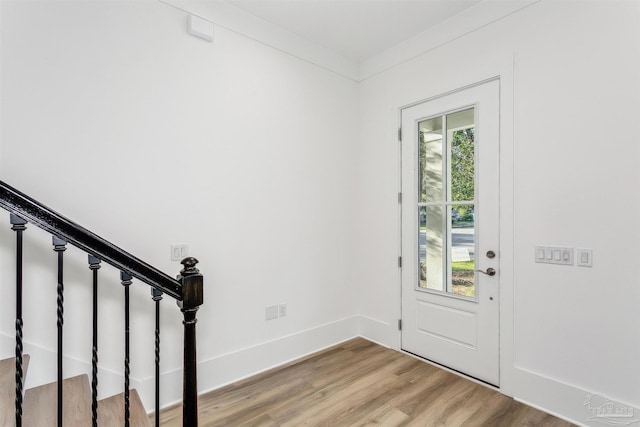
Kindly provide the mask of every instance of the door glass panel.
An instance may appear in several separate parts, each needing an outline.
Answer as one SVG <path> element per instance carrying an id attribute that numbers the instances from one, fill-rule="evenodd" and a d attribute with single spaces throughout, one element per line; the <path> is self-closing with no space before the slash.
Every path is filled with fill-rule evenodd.
<path id="1" fill-rule="evenodd" d="M 420 201 L 423 202 L 442 201 L 444 198 L 444 176 L 443 135 L 442 117 L 437 117 L 419 123 L 419 137 L 420 163 L 419 167 Z"/>
<path id="2" fill-rule="evenodd" d="M 475 297 L 475 222 L 473 205 L 453 205 L 451 208 L 451 220 L 450 224 L 451 238 L 451 251 L 450 255 L 451 265 L 451 285 L 450 292 L 458 295 L 470 297 Z"/>
<path id="3" fill-rule="evenodd" d="M 422 207 L 419 210 L 419 221 L 420 225 L 419 236 L 419 286 L 422 288 L 444 291 L 443 268 L 445 259 L 444 254 L 445 234 L 443 212 L 442 205 Z"/>
<path id="4" fill-rule="evenodd" d="M 464 297 L 475 298 L 475 250 L 476 246 L 475 227 L 475 108 L 467 109 L 425 120 L 419 123 L 419 185 L 420 189 L 418 205 L 419 225 L 419 288 L 449 293 Z"/>
<path id="5" fill-rule="evenodd" d="M 474 160 L 474 129 L 474 108 L 447 115 L 447 134 L 450 142 L 451 196 L 451 200 L 456 201 L 470 201 L 474 200 L 474 177 L 475 173 Z"/>

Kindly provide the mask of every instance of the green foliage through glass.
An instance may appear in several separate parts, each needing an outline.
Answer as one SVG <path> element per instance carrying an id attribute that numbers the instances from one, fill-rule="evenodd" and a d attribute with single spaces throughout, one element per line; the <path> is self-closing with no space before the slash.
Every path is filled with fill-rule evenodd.
<path id="1" fill-rule="evenodd" d="M 451 196 L 453 201 L 473 201 L 475 188 L 474 185 L 474 147 L 474 128 L 454 131 L 451 143 Z"/>

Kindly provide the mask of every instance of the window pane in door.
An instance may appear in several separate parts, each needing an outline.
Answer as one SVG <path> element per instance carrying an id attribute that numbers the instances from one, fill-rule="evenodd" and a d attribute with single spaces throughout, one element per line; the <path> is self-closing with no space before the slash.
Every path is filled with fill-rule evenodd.
<path id="1" fill-rule="evenodd" d="M 450 207 L 451 211 L 450 233 L 451 237 L 450 262 L 451 270 L 451 285 L 449 292 L 462 296 L 471 297 L 475 297 L 475 222 L 474 205 L 470 204 L 464 205 L 454 205 Z"/>
<path id="2" fill-rule="evenodd" d="M 425 202 L 442 201 L 444 198 L 444 168 L 442 116 L 423 121 L 419 123 L 419 171 L 420 202 Z"/>
<path id="3" fill-rule="evenodd" d="M 451 200 L 456 201 L 473 201 L 475 197 L 474 193 L 475 189 L 474 181 L 475 173 L 474 163 L 475 151 L 474 139 L 475 135 L 474 120 L 474 107 L 466 110 L 461 111 L 447 115 L 447 138 L 450 148 Z"/>
<path id="4" fill-rule="evenodd" d="M 419 208 L 419 256 L 419 287 L 434 290 L 445 291 L 444 282 L 444 271 L 443 267 L 445 262 L 444 251 L 446 240 L 444 214 L 443 206 L 439 205 L 437 206 L 424 206 Z"/>

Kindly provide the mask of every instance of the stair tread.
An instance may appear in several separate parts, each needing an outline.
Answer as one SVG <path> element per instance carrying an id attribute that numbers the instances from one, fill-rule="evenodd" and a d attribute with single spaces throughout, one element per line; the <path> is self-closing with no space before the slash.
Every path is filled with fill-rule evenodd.
<path id="1" fill-rule="evenodd" d="M 15 421 L 15 357 L 0 360 L 0 426 L 12 425 Z M 23 385 L 26 375 L 30 358 L 29 355 L 23 355 Z"/>
<path id="2" fill-rule="evenodd" d="M 111 426 L 124 425 L 124 393 L 119 394 L 103 399 L 98 402 L 98 425 Z M 130 392 L 130 423 L 131 427 L 150 427 L 151 425 L 143 405 L 136 390 L 133 388 Z"/>
<path id="3" fill-rule="evenodd" d="M 87 375 L 81 375 L 63 380 L 63 423 L 65 427 L 85 427 L 91 424 L 91 392 Z M 55 382 L 26 390 L 25 394 L 23 416 L 23 426 L 28 427 L 44 427 L 57 425 L 57 384 Z"/>

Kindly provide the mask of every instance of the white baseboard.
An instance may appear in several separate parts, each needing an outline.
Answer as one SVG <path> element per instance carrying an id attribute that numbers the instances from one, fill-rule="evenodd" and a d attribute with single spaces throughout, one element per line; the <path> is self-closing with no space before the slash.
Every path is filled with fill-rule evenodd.
<path id="1" fill-rule="evenodd" d="M 358 315 L 346 318 L 276 339 L 198 362 L 198 389 L 200 394 L 217 389 L 240 380 L 277 367 L 358 336 Z M 164 373 L 161 378 L 162 384 L 161 407 L 165 407 L 178 402 L 182 401 L 182 369 Z M 153 378 L 143 382 L 139 393 L 144 405 L 149 410 L 153 410 Z"/>
<path id="2" fill-rule="evenodd" d="M 627 409 L 632 416 L 624 418 L 619 416 L 609 417 L 605 415 L 596 416 L 595 408 L 600 406 L 610 399 L 594 391 L 588 391 L 521 368 L 513 368 L 515 389 L 514 399 L 580 426 L 599 427 L 610 425 L 640 426 L 640 409 L 627 403 L 609 400 L 622 409 Z M 593 405 L 589 406 L 587 402 L 591 396 Z"/>
<path id="3" fill-rule="evenodd" d="M 396 350 L 400 350 L 399 335 L 397 325 L 393 325 L 366 316 L 358 316 L 358 330 L 361 337 L 386 347 L 392 348 Z"/>
<path id="4" fill-rule="evenodd" d="M 352 316 L 249 347 L 198 362 L 198 388 L 200 394 L 219 388 L 242 379 L 279 366 L 358 336 L 358 316 Z M 30 355 L 31 359 L 26 378 L 25 389 L 56 381 L 57 377 L 57 354 L 55 349 L 49 349 L 25 340 L 23 353 Z M 182 368 L 161 373 L 161 408 L 182 401 Z M 99 399 L 123 392 L 123 374 L 104 369 L 99 369 Z M 139 378 L 131 376 L 131 387 L 137 389 L 147 411 L 154 411 L 155 382 L 153 377 Z M 64 378 L 82 374 L 91 375 L 91 362 L 82 360 L 64 355 Z M 14 357 L 15 337 L 5 333 L 0 333 L 1 358 Z"/>

